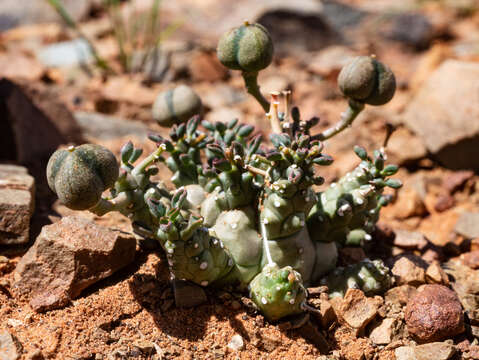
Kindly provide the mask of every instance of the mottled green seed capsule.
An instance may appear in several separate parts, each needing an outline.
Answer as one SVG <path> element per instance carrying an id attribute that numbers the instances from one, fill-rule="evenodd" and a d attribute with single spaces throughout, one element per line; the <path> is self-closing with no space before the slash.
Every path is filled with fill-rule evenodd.
<path id="1" fill-rule="evenodd" d="M 162 126 L 167 127 L 185 122 L 195 115 L 201 114 L 202 108 L 202 104 L 201 100 L 194 90 L 188 86 L 184 85 L 179 85 L 179 86 L 161 93 L 157 97 L 153 105 L 152 112 L 153 118 Z"/>
<path id="2" fill-rule="evenodd" d="M 75 210 L 83 210 L 91 208 L 100 200 L 102 192 L 112 186 L 118 177 L 119 171 L 118 165 L 115 156 L 109 150 L 102 146 L 94 144 L 85 144 L 80 146 L 57 150 L 50 158 L 47 167 L 47 176 L 48 184 L 52 191 L 56 193 L 61 202 L 68 207 Z"/>
<path id="3" fill-rule="evenodd" d="M 338 77 L 338 84 L 341 91 L 345 96 L 357 101 L 372 105 L 382 105 L 390 101 L 395 93 L 396 85 L 395 78 L 393 72 L 385 65 L 373 58 L 368 56 L 360 56 L 353 59 L 343 67 Z"/>
<path id="4" fill-rule="evenodd" d="M 256 23 L 252 24 L 245 22 L 242 26 L 231 29 L 220 38 L 217 49 L 218 58 L 223 65 L 233 70 L 241 70 L 247 72 L 256 72 L 265 68 L 271 63 L 273 56 L 273 42 L 266 28 L 261 25 Z"/>

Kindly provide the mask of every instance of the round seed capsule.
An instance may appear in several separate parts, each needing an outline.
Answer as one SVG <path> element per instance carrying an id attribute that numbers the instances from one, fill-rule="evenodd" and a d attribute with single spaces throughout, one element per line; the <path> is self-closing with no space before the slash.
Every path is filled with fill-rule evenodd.
<path id="1" fill-rule="evenodd" d="M 261 25 L 256 23 L 252 24 L 246 22 L 238 27 L 234 28 L 222 35 L 219 41 L 217 49 L 218 58 L 223 65 L 233 70 L 241 70 L 245 72 L 256 72 L 265 68 L 271 63 L 273 56 L 273 42 L 266 28 Z"/>
<path id="2" fill-rule="evenodd" d="M 56 150 L 50 158 L 47 167 L 47 178 L 49 187 L 58 197 L 61 202 L 68 207 L 75 210 L 85 210 L 90 208 L 97 204 L 101 197 L 102 192 L 113 186 L 119 174 L 119 168 L 115 157 L 112 152 L 102 146 L 94 144 L 85 144 L 80 146 Z"/>
<path id="3" fill-rule="evenodd" d="M 360 56 L 353 59 L 343 67 L 338 77 L 338 84 L 342 93 L 347 97 L 357 101 L 372 105 L 383 105 L 391 100 L 396 90 L 396 83 L 394 74 L 387 66 L 373 58 L 368 56 Z"/>
<path id="4" fill-rule="evenodd" d="M 201 100 L 194 90 L 188 86 L 184 85 L 180 85 L 172 89 L 160 93 L 153 104 L 152 111 L 153 118 L 157 121 L 160 126 L 169 127 L 175 124 L 183 123 L 190 119 L 192 116 L 200 114 L 202 111 L 202 105 Z"/>

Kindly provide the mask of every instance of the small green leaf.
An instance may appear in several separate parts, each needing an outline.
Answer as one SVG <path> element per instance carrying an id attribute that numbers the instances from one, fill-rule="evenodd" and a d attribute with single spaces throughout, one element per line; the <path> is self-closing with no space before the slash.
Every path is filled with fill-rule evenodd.
<path id="1" fill-rule="evenodd" d="M 397 173 L 398 169 L 398 166 L 396 165 L 388 165 L 381 171 L 381 175 L 386 177 L 387 176 L 391 176 Z"/>
<path id="2" fill-rule="evenodd" d="M 400 180 L 396 179 L 389 179 L 385 181 L 386 185 L 394 189 L 398 189 L 398 188 L 402 187 L 402 182 Z"/>
<path id="3" fill-rule="evenodd" d="M 129 141 L 121 148 L 120 154 L 121 152 L 121 162 L 127 164 L 134 150 L 133 142 Z"/>
<path id="4" fill-rule="evenodd" d="M 229 129 L 233 129 L 236 125 L 238 123 L 238 119 L 236 118 L 228 122 L 227 127 Z"/>
<path id="5" fill-rule="evenodd" d="M 358 157 L 362 160 L 367 161 L 368 159 L 367 150 L 366 152 L 365 148 L 359 146 L 355 146 L 354 149 L 354 151 Z"/>

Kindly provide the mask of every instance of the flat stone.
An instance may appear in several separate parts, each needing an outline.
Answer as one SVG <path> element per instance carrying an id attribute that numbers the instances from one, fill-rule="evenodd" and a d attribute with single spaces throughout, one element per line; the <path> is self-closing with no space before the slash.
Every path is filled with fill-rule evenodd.
<path id="1" fill-rule="evenodd" d="M 175 279 L 173 282 L 173 290 L 175 299 L 175 303 L 177 307 L 184 308 L 194 307 L 202 304 L 207 301 L 207 297 L 205 292 L 202 287 L 199 286 L 190 282 Z"/>
<path id="2" fill-rule="evenodd" d="M 417 292 L 416 288 L 410 285 L 403 285 L 392 288 L 385 293 L 385 299 L 386 303 L 398 304 L 402 306 L 406 305 L 410 298 Z"/>
<path id="3" fill-rule="evenodd" d="M 118 230 L 114 230 L 99 226 L 89 220 L 75 216 L 69 216 L 56 223 L 43 227 L 34 244 L 20 260 L 14 274 L 15 283 L 14 288 L 19 295 L 28 295 L 31 299 L 30 304 L 34 310 L 40 312 L 63 307 L 72 299 L 78 297 L 83 290 L 94 283 L 109 276 L 134 260 L 136 248 L 136 240 L 134 236 Z"/>
<path id="4" fill-rule="evenodd" d="M 33 196 L 35 189 L 35 181 L 33 177 L 28 174 L 27 168 L 18 165 L 4 164 L 0 164 L 0 189 L 5 188 L 23 190 L 28 190 Z"/>
<path id="5" fill-rule="evenodd" d="M 28 243 L 29 239 L 30 225 L 30 220 L 34 210 L 35 191 L 34 178 L 27 173 L 27 169 L 21 166 L 9 165 L 0 165 L 0 245 L 7 245 Z"/>
<path id="6" fill-rule="evenodd" d="M 93 61 L 93 57 L 88 42 L 83 39 L 75 39 L 68 41 L 60 42 L 48 45 L 40 49 L 40 51 L 36 54 L 39 60 L 45 67 L 55 67 L 76 66 L 89 63 Z"/>
<path id="7" fill-rule="evenodd" d="M 394 334 L 395 327 L 397 320 L 393 318 L 385 318 L 379 325 L 372 330 L 369 337 L 372 342 L 377 345 L 384 345 L 388 344 L 392 341 Z"/>
<path id="8" fill-rule="evenodd" d="M 395 354 L 396 360 L 417 360 L 414 352 L 414 348 L 412 347 L 406 346 L 402 346 L 395 349 Z"/>
<path id="9" fill-rule="evenodd" d="M 440 265 L 440 263 L 436 261 L 431 264 L 427 268 L 425 276 L 426 280 L 427 283 L 438 284 L 449 285 L 449 280 L 447 275 Z"/>
<path id="10" fill-rule="evenodd" d="M 470 120 L 479 118 L 479 64 L 470 62 L 447 60 L 432 74 L 409 104 L 403 115 L 403 121 L 415 134 L 419 136 L 426 147 L 444 166 L 454 169 L 466 169 L 479 170 L 479 159 L 476 155 L 479 142 L 479 123 Z"/>
<path id="11" fill-rule="evenodd" d="M 22 346 L 15 336 L 14 336 L 7 331 L 0 331 L 0 360 L 15 360 L 20 359 L 22 351 Z"/>
<path id="12" fill-rule="evenodd" d="M 405 127 L 399 127 L 394 132 L 389 140 L 387 148 L 388 150 L 388 160 L 395 164 L 400 165 L 411 164 L 427 156 L 427 150 L 421 139 Z"/>
<path id="13" fill-rule="evenodd" d="M 357 289 L 348 289 L 339 308 L 340 315 L 348 325 L 360 331 L 372 320 L 375 318 L 378 310 L 378 304 L 375 299 L 366 297 L 362 291 Z"/>
<path id="14" fill-rule="evenodd" d="M 393 267 L 391 271 L 394 276 L 396 280 L 397 285 L 406 285 L 418 286 L 425 283 L 425 269 L 427 265 L 422 259 L 414 255 L 408 255 L 400 255 L 395 262 Z"/>
<path id="15" fill-rule="evenodd" d="M 139 122 L 102 114 L 101 113 L 85 112 L 75 112 L 74 116 L 78 124 L 81 128 L 85 137 L 89 139 L 111 140 L 112 139 L 128 136 L 135 136 L 142 139 L 147 137 L 149 133 L 154 132 L 146 126 Z"/>
<path id="16" fill-rule="evenodd" d="M 421 250 L 427 246 L 428 242 L 426 238 L 423 234 L 419 232 L 396 229 L 395 232 L 394 245 L 403 248 L 413 250 L 417 249 Z"/>
<path id="17" fill-rule="evenodd" d="M 395 218 L 402 220 L 417 216 L 422 217 L 428 213 L 421 195 L 417 189 L 412 186 L 405 185 L 404 187 L 399 190 L 397 201 L 393 205 L 391 209 Z"/>
<path id="18" fill-rule="evenodd" d="M 455 232 L 469 239 L 471 239 L 479 237 L 479 213 L 465 212 L 460 215 L 454 228 Z"/>
<path id="19" fill-rule="evenodd" d="M 442 285 L 424 285 L 415 296 L 410 299 L 406 307 L 405 314 L 405 318 L 409 334 L 421 342 L 439 341 L 452 337 L 461 333 L 465 330 L 464 325 L 464 318 L 461 304 L 458 297 L 455 292 Z"/>
<path id="20" fill-rule="evenodd" d="M 455 353 L 455 349 L 454 345 L 448 343 L 442 342 L 435 342 L 416 346 L 413 350 L 417 360 L 447 360 L 451 358 Z"/>

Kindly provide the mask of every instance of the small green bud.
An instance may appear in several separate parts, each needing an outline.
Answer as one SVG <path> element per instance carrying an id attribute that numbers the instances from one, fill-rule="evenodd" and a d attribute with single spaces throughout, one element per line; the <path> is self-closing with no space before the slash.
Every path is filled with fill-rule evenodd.
<path id="1" fill-rule="evenodd" d="M 273 42 L 266 28 L 259 24 L 252 24 L 245 22 L 244 24 L 229 31 L 222 35 L 219 41 L 217 49 L 217 54 L 220 61 L 223 65 L 233 70 L 239 70 L 247 72 L 256 72 L 265 68 L 271 63 L 273 55 Z"/>
<path id="2" fill-rule="evenodd" d="M 157 121 L 160 126 L 169 127 L 175 124 L 179 124 L 184 123 L 192 117 L 201 113 L 202 109 L 202 105 L 201 100 L 197 94 L 189 86 L 181 85 L 166 91 L 159 94 L 154 103 L 152 109 L 153 118 Z"/>
<path id="3" fill-rule="evenodd" d="M 347 97 L 360 102 L 372 105 L 382 105 L 390 101 L 395 93 L 396 85 L 395 78 L 393 72 L 385 65 L 373 58 L 368 56 L 360 56 L 353 59 L 343 67 L 338 77 L 338 84 L 341 91 Z"/>

